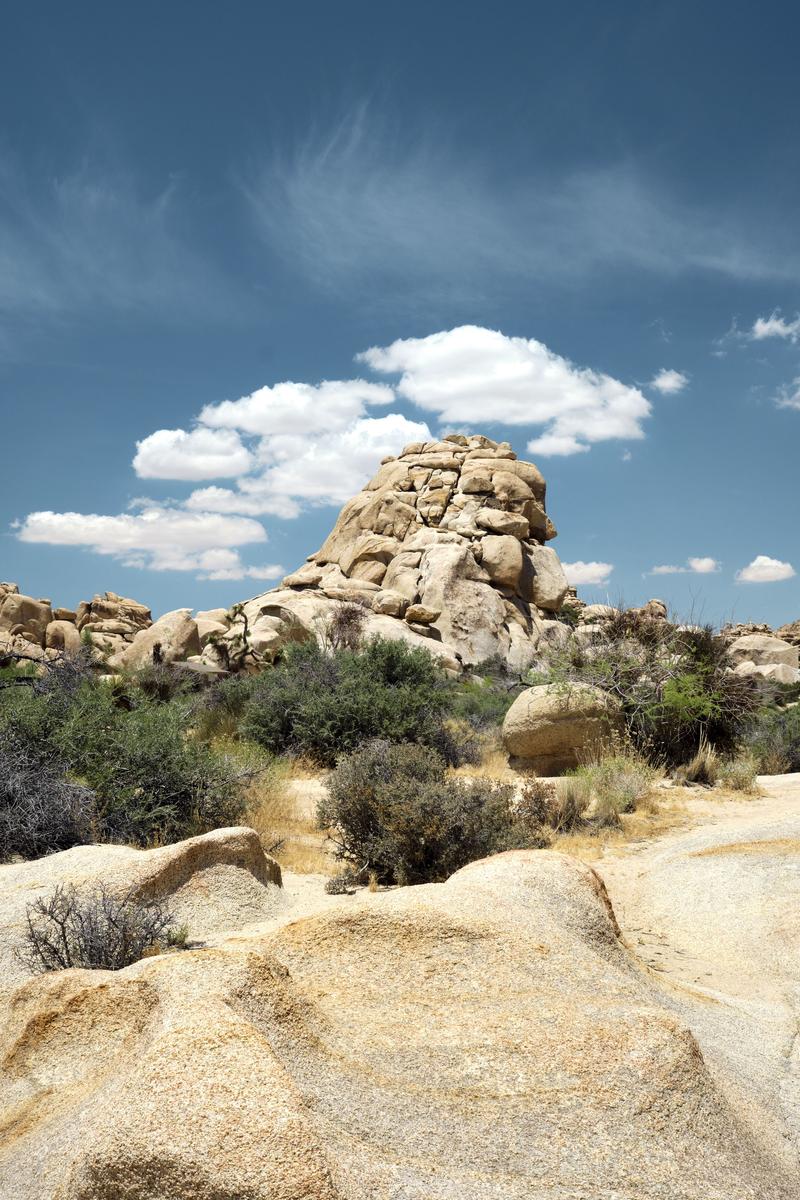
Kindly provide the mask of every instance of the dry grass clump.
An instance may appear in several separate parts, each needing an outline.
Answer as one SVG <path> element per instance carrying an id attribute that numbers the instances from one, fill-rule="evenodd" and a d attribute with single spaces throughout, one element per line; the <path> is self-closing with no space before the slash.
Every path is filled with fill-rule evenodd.
<path id="1" fill-rule="evenodd" d="M 707 739 L 703 737 L 693 757 L 685 764 L 678 768 L 675 774 L 676 780 L 685 783 L 712 786 L 717 782 L 721 765 L 720 758 L 715 748 Z"/>
<path id="2" fill-rule="evenodd" d="M 575 775 L 564 777 L 557 782 L 550 809 L 548 822 L 556 834 L 572 832 L 586 822 L 586 815 L 592 799 L 590 782 L 585 778 Z"/>
<path id="3" fill-rule="evenodd" d="M 246 821 L 258 833 L 265 852 L 270 854 L 286 869 L 300 874 L 329 873 L 333 858 L 326 848 L 326 840 L 317 827 L 316 808 L 318 796 L 318 772 L 313 772 L 304 762 L 281 758 L 273 758 L 265 771 L 254 780 L 249 790 Z"/>

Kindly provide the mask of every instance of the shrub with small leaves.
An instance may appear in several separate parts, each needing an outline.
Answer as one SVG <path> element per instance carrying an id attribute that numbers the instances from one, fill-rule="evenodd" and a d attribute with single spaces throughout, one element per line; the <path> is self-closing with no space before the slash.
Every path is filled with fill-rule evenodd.
<path id="1" fill-rule="evenodd" d="M 718 777 L 721 784 L 729 789 L 746 793 L 754 793 L 758 790 L 757 777 L 759 770 L 758 762 L 752 752 L 745 751 L 723 762 L 719 768 Z"/>
<path id="2" fill-rule="evenodd" d="M 15 739 L 7 729 L 4 743 L 0 748 L 0 863 L 16 856 L 28 859 L 90 842 L 93 837 L 97 813 L 96 798 L 90 789 L 72 782 L 67 778 L 65 765 L 57 756 L 38 753 L 26 742 Z"/>
<path id="3" fill-rule="evenodd" d="M 352 883 L 349 874 L 341 874 L 327 879 L 324 888 L 325 893 L 329 895 L 348 895 L 352 894 Z"/>
<path id="4" fill-rule="evenodd" d="M 449 777 L 443 757 L 428 747 L 376 741 L 353 753 L 340 758 L 328 781 L 327 794 L 318 809 L 320 827 L 329 829 L 338 857 L 356 865 L 361 872 L 372 871 L 378 882 L 406 884 L 443 880 L 469 862 L 507 849 L 541 847 L 546 841 L 515 812 L 513 786 L 481 778 L 465 779 Z"/>

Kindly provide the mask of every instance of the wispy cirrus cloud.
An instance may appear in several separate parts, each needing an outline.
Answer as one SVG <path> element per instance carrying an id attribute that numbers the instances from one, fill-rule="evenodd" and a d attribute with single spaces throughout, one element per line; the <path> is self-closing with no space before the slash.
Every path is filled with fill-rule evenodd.
<path id="1" fill-rule="evenodd" d="M 145 193 L 131 175 L 83 166 L 57 177 L 25 172 L 7 158 L 0 158 L 0 314 L 25 321 L 72 317 L 94 311 L 132 316 L 154 316 L 175 323 L 194 318 L 241 314 L 242 309 L 231 281 L 185 233 L 185 197 L 174 179 L 154 193 Z"/>
<path id="2" fill-rule="evenodd" d="M 285 256 L 318 285 L 336 290 L 359 282 L 450 291 L 455 295 L 482 296 L 488 283 L 492 288 L 531 278 L 569 282 L 615 268 L 673 277 L 693 271 L 746 280 L 796 278 L 800 267 L 800 246 L 793 230 L 767 230 L 735 214 L 687 203 L 629 161 L 563 172 L 518 169 L 512 178 L 498 178 L 496 167 L 461 149 L 441 130 L 411 138 L 394 136 L 368 106 L 359 107 L 331 130 L 311 136 L 288 151 L 276 150 L 241 185 L 256 229 L 271 251 Z"/>
<path id="3" fill-rule="evenodd" d="M 782 385 L 778 390 L 775 400 L 777 407 L 800 410 L 800 376 L 796 376 L 791 383 Z"/>
<path id="4" fill-rule="evenodd" d="M 776 338 L 796 344 L 800 339 L 800 314 L 796 315 L 792 320 L 788 320 L 780 314 L 780 310 L 775 309 L 768 317 L 758 317 L 747 335 L 751 341 L 762 341 L 767 339 Z"/>

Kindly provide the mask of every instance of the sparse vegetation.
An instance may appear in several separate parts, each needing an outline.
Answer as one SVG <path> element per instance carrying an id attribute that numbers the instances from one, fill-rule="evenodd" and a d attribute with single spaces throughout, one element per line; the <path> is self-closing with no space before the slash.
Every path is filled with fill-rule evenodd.
<path id="1" fill-rule="evenodd" d="M 756 759 L 761 774 L 778 774 L 800 770 L 800 706 L 794 705 L 789 707 L 765 710 L 759 714 L 747 737 L 747 744 Z"/>
<path id="2" fill-rule="evenodd" d="M 597 808 L 616 815 L 633 811 L 648 796 L 657 780 L 664 773 L 645 756 L 630 745 L 618 744 L 577 770 L 580 777 L 587 779 L 596 799 Z"/>
<path id="3" fill-rule="evenodd" d="M 697 750 L 690 760 L 676 771 L 676 779 L 687 784 L 696 784 L 712 786 L 717 782 L 720 768 L 720 759 L 715 747 L 703 737 Z"/>
<path id="4" fill-rule="evenodd" d="M 120 897 L 104 886 L 81 892 L 72 885 L 58 885 L 49 895 L 39 898 L 27 907 L 24 940 L 19 953 L 20 960 L 31 970 L 39 972 L 72 968 L 119 970 L 166 946 L 180 947 L 185 945 L 187 933 L 184 927 L 173 928 L 171 912 L 166 906 L 154 900 L 143 901 L 130 892 Z"/>
<path id="5" fill-rule="evenodd" d="M 33 858 L 91 841 L 94 833 L 96 799 L 90 790 L 69 780 L 63 763 L 60 759 L 40 754 L 27 743 L 21 743 L 7 733 L 0 751 L 0 863 L 15 857 Z"/>
<path id="6" fill-rule="evenodd" d="M 757 782 L 757 776 L 759 772 L 758 762 L 752 752 L 744 751 L 722 762 L 719 768 L 718 775 L 719 782 L 731 790 L 754 794 L 758 789 Z"/>

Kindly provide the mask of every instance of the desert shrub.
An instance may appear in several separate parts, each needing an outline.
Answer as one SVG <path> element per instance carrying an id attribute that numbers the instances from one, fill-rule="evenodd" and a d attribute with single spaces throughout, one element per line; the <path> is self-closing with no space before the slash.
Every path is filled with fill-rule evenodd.
<path id="1" fill-rule="evenodd" d="M 371 870 L 379 881 L 407 884 L 444 879 L 469 862 L 502 850 L 543 844 L 514 813 L 514 788 L 484 779 L 465 780 L 448 777 L 444 758 L 428 747 L 376 741 L 349 755 L 340 758 L 328 781 L 326 798 L 320 803 L 318 814 L 320 826 L 329 829 L 339 858 L 356 865 L 362 871 Z"/>
<path id="2" fill-rule="evenodd" d="M 326 880 L 324 887 L 325 893 L 329 895 L 351 895 L 353 892 L 353 881 L 350 873 L 341 873 Z"/>
<path id="3" fill-rule="evenodd" d="M 4 750 L 0 806 L 5 814 L 5 831 L 0 854 L 36 855 L 92 839 L 130 841 L 143 845 L 156 841 L 175 840 L 238 821 L 242 812 L 248 774 L 228 755 L 192 736 L 193 699 L 182 695 L 167 702 L 151 699 L 125 681 L 121 690 L 95 680 L 79 662 L 48 670 L 30 686 L 0 689 L 0 745 Z"/>
<path id="4" fill-rule="evenodd" d="M 207 691 L 197 698 L 193 709 L 192 720 L 193 734 L 201 741 L 212 742 L 216 739 L 233 739 L 239 735 L 245 711 L 258 685 L 258 676 L 237 674 L 214 683 Z"/>
<path id="5" fill-rule="evenodd" d="M 463 683 L 459 682 L 452 686 L 451 710 L 454 716 L 466 722 L 474 729 L 481 732 L 499 728 L 519 689 L 502 679 L 497 679 L 490 676 L 480 679 L 474 679 Z"/>
<path id="6" fill-rule="evenodd" d="M 96 814 L 96 799 L 90 790 L 71 782 L 67 777 L 65 765 L 55 757 L 32 753 L 28 744 L 18 744 L 7 732 L 0 749 L 0 863 L 13 857 L 34 858 L 93 840 Z"/>
<path id="7" fill-rule="evenodd" d="M 713 786 L 717 780 L 720 768 L 720 759 L 716 749 L 709 741 L 704 738 L 695 753 L 688 762 L 682 765 L 676 773 L 676 778 L 685 783 Z"/>
<path id="8" fill-rule="evenodd" d="M 578 626 L 581 610 L 581 606 L 567 600 L 561 607 L 555 617 L 561 622 L 573 628 Z"/>
<path id="9" fill-rule="evenodd" d="M 100 686 L 82 691 L 54 736 L 55 745 L 75 775 L 83 780 L 97 796 L 98 816 L 103 838 L 145 845 L 161 841 L 172 841 L 237 822 L 244 808 L 244 787 L 248 774 L 238 770 L 230 757 L 189 736 L 192 706 L 185 700 L 162 704 L 143 700 L 129 711 L 116 706 L 112 695 Z"/>
<path id="10" fill-rule="evenodd" d="M 363 604 L 356 601 L 340 601 L 335 607 L 328 620 L 326 633 L 330 646 L 334 651 L 340 649 L 356 650 L 361 645 L 367 618 L 367 610 Z"/>
<path id="11" fill-rule="evenodd" d="M 203 683 L 202 677 L 184 672 L 168 663 L 153 661 L 142 666 L 131 676 L 130 686 L 152 702 L 167 703 L 177 697 L 198 689 Z"/>
<path id="12" fill-rule="evenodd" d="M 610 692 L 621 701 L 631 743 L 639 750 L 668 765 L 687 762 L 705 738 L 722 752 L 733 752 L 753 718 L 759 696 L 752 680 L 731 673 L 724 641 L 708 627 L 680 629 L 666 621 L 651 620 L 638 613 L 621 611 L 602 624 L 602 640 L 587 645 L 573 638 L 565 647 L 547 646 L 530 682 L 583 682 Z"/>
<path id="13" fill-rule="evenodd" d="M 596 810 L 619 814 L 633 811 L 649 793 L 661 773 L 644 754 L 637 751 L 634 747 L 618 744 L 577 770 L 578 775 L 587 779 L 595 798 Z"/>
<path id="14" fill-rule="evenodd" d="M 117 896 L 104 886 L 81 892 L 72 885 L 57 885 L 50 895 L 38 899 L 27 907 L 24 940 L 18 956 L 28 968 L 38 972 L 74 968 L 116 970 L 122 969 L 167 944 L 178 945 L 185 941 L 185 930 L 172 930 L 172 917 L 167 907 L 155 900 L 143 901 L 131 894 Z"/>
<path id="15" fill-rule="evenodd" d="M 720 765 L 718 773 L 719 781 L 725 786 L 733 790 L 748 793 L 753 793 L 757 791 L 756 778 L 759 772 L 759 766 L 753 752 L 744 751 L 726 760 Z"/>
<path id="16" fill-rule="evenodd" d="M 241 732 L 274 753 L 292 752 L 332 766 L 338 754 L 352 750 L 368 740 L 379 738 L 394 742 L 415 742 L 436 746 L 449 761 L 460 761 L 458 738 L 444 724 L 451 702 L 448 681 L 428 652 L 394 640 L 373 639 L 358 650 L 341 649 L 325 654 L 314 641 L 290 647 L 281 662 L 254 678 L 244 708 Z"/>
<path id="17" fill-rule="evenodd" d="M 765 710 L 759 714 L 749 732 L 746 743 L 757 761 L 760 773 L 771 774 L 800 771 L 800 705 L 785 708 Z"/>

